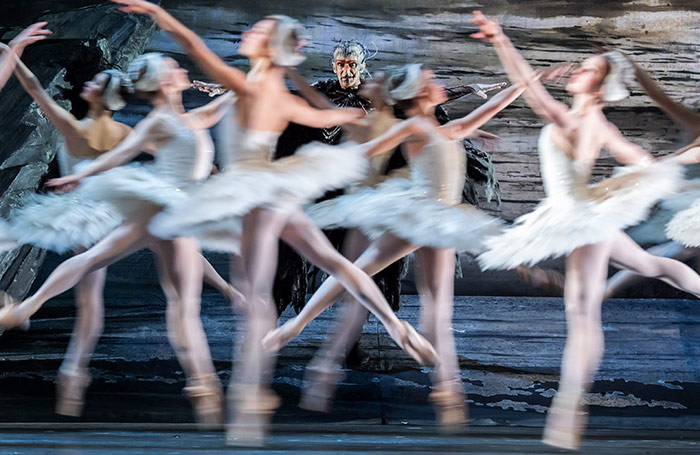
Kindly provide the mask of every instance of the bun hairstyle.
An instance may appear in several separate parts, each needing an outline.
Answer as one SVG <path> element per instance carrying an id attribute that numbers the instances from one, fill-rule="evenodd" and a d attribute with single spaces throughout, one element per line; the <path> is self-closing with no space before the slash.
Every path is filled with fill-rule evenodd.
<path id="1" fill-rule="evenodd" d="M 127 73 L 132 92 L 139 96 L 146 98 L 150 98 L 156 94 L 159 90 L 161 80 L 164 74 L 165 60 L 161 53 L 146 53 L 133 60 L 129 66 Z"/>
<path id="2" fill-rule="evenodd" d="M 271 59 L 274 64 L 279 66 L 292 67 L 301 64 L 307 57 L 299 50 L 306 40 L 308 36 L 304 27 L 299 21 L 284 15 L 272 15 L 265 18 L 266 19 L 275 21 L 276 25 L 270 36 L 268 46 L 271 52 Z"/>
<path id="3" fill-rule="evenodd" d="M 130 90 L 130 84 L 125 74 L 120 71 L 111 69 L 100 72 L 100 74 L 105 74 L 106 77 L 102 91 L 102 95 L 104 99 L 105 108 L 108 110 L 113 112 L 121 110 L 127 104 L 125 99 Z"/>
<path id="4" fill-rule="evenodd" d="M 608 66 L 608 71 L 601 84 L 601 90 L 603 94 L 602 101 L 610 102 L 619 101 L 631 95 L 627 87 L 635 80 L 635 71 L 633 66 L 621 52 L 617 51 L 610 51 L 603 54 Z"/>
<path id="5" fill-rule="evenodd" d="M 388 69 L 386 72 L 386 77 L 383 86 L 383 93 L 386 103 L 393 106 L 400 111 L 404 111 L 412 106 L 413 100 L 425 87 L 425 82 L 423 78 L 423 69 L 421 64 L 408 64 L 398 68 Z"/>

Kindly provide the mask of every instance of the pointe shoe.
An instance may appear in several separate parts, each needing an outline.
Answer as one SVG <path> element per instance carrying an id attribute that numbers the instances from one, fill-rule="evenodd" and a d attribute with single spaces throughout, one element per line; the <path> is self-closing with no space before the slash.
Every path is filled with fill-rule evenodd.
<path id="1" fill-rule="evenodd" d="M 87 371 L 77 372 L 68 372 L 59 370 L 56 382 L 56 391 L 57 395 L 55 409 L 56 414 L 73 417 L 80 417 L 83 411 L 85 400 L 86 391 L 91 381 L 91 377 Z"/>
<path id="2" fill-rule="evenodd" d="M 466 414 L 465 394 L 461 391 L 449 389 L 443 390 L 435 390 L 429 394 L 429 400 L 433 405 L 437 420 L 443 433 L 455 433 L 464 430 L 467 421 Z"/>
<path id="3" fill-rule="evenodd" d="M 569 391 L 561 391 L 557 393 L 548 412 L 547 420 L 544 431 L 542 442 L 551 446 L 571 450 L 577 450 L 579 449 L 584 428 L 587 420 L 587 414 L 584 410 L 581 404 L 581 399 L 583 395 L 583 390 L 576 391 L 573 390 Z"/>
<path id="4" fill-rule="evenodd" d="M 0 336 L 5 330 L 16 327 L 25 331 L 29 329 L 30 325 L 29 318 L 23 319 L 16 317 L 13 313 L 20 303 L 4 291 L 0 291 Z"/>
<path id="5" fill-rule="evenodd" d="M 311 411 L 329 413 L 333 397 L 338 384 L 345 375 L 344 371 L 338 367 L 308 366 L 306 372 L 305 378 L 306 384 L 299 405 L 300 408 Z"/>
<path id="6" fill-rule="evenodd" d="M 183 389 L 183 393 L 188 397 L 192 404 L 196 423 L 201 430 L 207 430 L 219 428 L 223 423 L 223 391 L 218 378 L 214 375 L 192 379 L 192 384 L 187 386 Z"/>
<path id="7" fill-rule="evenodd" d="M 262 345 L 264 350 L 269 353 L 275 353 L 279 351 L 298 335 L 298 333 L 294 332 L 289 329 L 288 323 L 286 323 L 281 326 L 268 332 L 262 340 Z"/>
<path id="8" fill-rule="evenodd" d="M 431 343 L 416 331 L 415 328 L 405 321 L 400 321 L 400 326 L 404 332 L 401 337 L 401 342 L 399 346 L 421 365 L 424 366 L 433 367 L 437 365 L 439 361 L 437 353 Z"/>
<path id="9" fill-rule="evenodd" d="M 262 447 L 273 413 L 280 406 L 280 399 L 271 389 L 255 384 L 235 384 L 230 387 L 228 393 L 229 406 L 235 414 L 234 423 L 226 427 L 226 443 L 231 446 L 248 447 Z"/>

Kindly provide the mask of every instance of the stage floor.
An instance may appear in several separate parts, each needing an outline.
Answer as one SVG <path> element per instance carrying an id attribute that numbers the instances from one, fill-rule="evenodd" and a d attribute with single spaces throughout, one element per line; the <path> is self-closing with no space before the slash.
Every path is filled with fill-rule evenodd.
<path id="1" fill-rule="evenodd" d="M 53 424 L 0 425 L 0 453 L 23 455 L 46 454 L 95 455 L 144 454 L 173 455 L 262 454 L 387 454 L 409 453 L 414 454 L 523 454 L 568 453 L 564 450 L 551 448 L 540 442 L 541 429 L 517 427 L 478 427 L 467 430 L 464 434 L 448 435 L 438 434 L 433 426 L 387 425 L 276 425 L 265 447 L 257 449 L 226 446 L 223 432 L 196 432 L 192 425 L 95 424 L 63 425 Z M 580 453 L 621 455 L 632 454 L 700 454 L 700 431 L 643 431 L 643 440 L 638 432 L 627 430 L 589 430 Z"/>

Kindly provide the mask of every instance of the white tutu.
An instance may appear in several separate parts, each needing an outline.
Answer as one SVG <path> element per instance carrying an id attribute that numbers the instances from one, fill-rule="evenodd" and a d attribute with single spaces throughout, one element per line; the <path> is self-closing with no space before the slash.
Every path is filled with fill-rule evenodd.
<path id="1" fill-rule="evenodd" d="M 689 190 L 680 194 L 676 197 L 664 202 L 677 211 L 677 212 L 668 223 L 665 231 L 668 238 L 689 247 L 696 247 L 700 246 L 700 192 L 697 188 L 697 181 L 693 181 Z"/>
<path id="2" fill-rule="evenodd" d="M 80 187 L 94 199 L 107 202 L 125 219 L 137 219 L 143 216 L 144 212 L 152 211 L 156 208 L 161 208 L 170 204 L 174 204 L 185 197 L 185 190 L 192 187 L 193 183 L 184 184 L 179 180 L 166 178 L 156 169 L 155 164 L 149 163 L 145 164 L 136 163 L 119 167 L 85 179 Z"/>
<path id="3" fill-rule="evenodd" d="M 487 239 L 486 244 L 489 250 L 478 257 L 482 269 L 510 269 L 522 265 L 533 265 L 549 258 L 568 255 L 576 248 L 609 240 L 620 231 L 638 223 L 646 217 L 650 208 L 658 201 L 673 194 L 682 182 L 683 170 L 681 166 L 669 160 L 662 160 L 649 165 L 637 165 L 618 168 L 613 177 L 580 189 L 576 197 L 566 194 L 554 194 L 546 198 L 531 212 L 520 217 L 501 235 Z"/>
<path id="4" fill-rule="evenodd" d="M 236 231 L 240 232 L 240 218 L 253 208 L 264 207 L 279 210 L 289 210 L 322 195 L 329 190 L 342 187 L 365 176 L 367 164 L 364 147 L 353 143 L 333 146 L 315 142 L 304 146 L 295 155 L 270 162 L 265 160 L 245 161 L 231 165 L 222 173 L 214 176 L 194 189 L 185 197 L 168 206 L 165 210 L 154 217 L 149 228 L 154 235 L 165 238 L 187 235 L 195 235 L 205 243 L 207 236 L 213 232 L 224 233 L 228 228 L 234 236 Z"/>
<path id="5" fill-rule="evenodd" d="M 486 236 L 498 234 L 501 230 L 501 221 L 468 204 L 448 205 L 427 196 L 425 189 L 406 178 L 396 177 L 382 182 L 375 188 L 368 187 L 361 189 L 355 193 L 342 196 L 310 206 L 306 211 L 313 221 L 323 228 L 359 228 L 373 240 L 388 232 L 415 245 L 436 248 L 454 248 L 459 252 L 478 254 L 484 251 L 483 241 Z"/>
<path id="6" fill-rule="evenodd" d="M 64 194 L 31 194 L 23 198 L 21 207 L 14 209 L 0 230 L 0 239 L 13 241 L 17 244 L 30 244 L 59 253 L 89 248 L 110 233 L 121 223 L 121 219 L 114 209 L 108 204 L 96 201 L 80 186 L 76 191 Z M 0 242 L 7 248 L 12 248 L 11 242 Z"/>

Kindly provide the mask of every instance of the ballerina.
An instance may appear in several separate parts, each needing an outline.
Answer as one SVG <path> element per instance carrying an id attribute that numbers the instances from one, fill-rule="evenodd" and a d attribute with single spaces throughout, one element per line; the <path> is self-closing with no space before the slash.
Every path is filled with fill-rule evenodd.
<path id="1" fill-rule="evenodd" d="M 500 222 L 468 204 L 460 204 L 464 185 L 464 155 L 460 141 L 470 135 L 519 96 L 523 89 L 517 86 L 506 89 L 466 117 L 440 126 L 434 114 L 436 106 L 445 102 L 445 88 L 436 83 L 432 72 L 412 63 L 368 87 L 384 94 L 384 101 L 406 113 L 409 119 L 394 126 L 385 133 L 364 145 L 372 156 L 402 144 L 410 167 L 410 177 L 393 177 L 375 186 L 377 175 L 370 175 L 361 188 L 353 192 L 312 206 L 307 212 L 322 227 L 350 227 L 371 239 L 354 263 L 371 276 L 399 259 L 416 250 L 417 277 L 421 298 L 421 328 L 436 348 L 439 360 L 436 370 L 431 375 L 435 389 L 431 396 L 439 421 L 447 428 L 461 426 L 465 421 L 465 402 L 451 328 L 455 263 L 455 250 L 477 253 L 483 251 L 483 237 L 499 230 Z M 312 363 L 310 382 L 304 393 L 302 407 L 326 411 L 335 386 L 341 374 L 339 364 L 358 337 L 367 315 L 357 304 L 350 302 L 330 342 L 326 343 Z M 276 351 L 301 332 L 310 321 L 335 302 L 344 292 L 338 281 L 331 277 L 324 282 L 298 315 L 268 334 L 263 341 L 267 350 Z"/>
<path id="2" fill-rule="evenodd" d="M 547 444 L 572 449 L 578 448 L 586 420 L 581 401 L 593 380 L 603 354 L 603 334 L 601 320 L 601 309 L 608 264 L 660 279 L 682 290 L 700 297 L 700 277 L 684 264 L 670 259 L 653 256 L 644 251 L 621 230 L 642 220 L 656 201 L 673 193 L 681 179 L 681 167 L 672 160 L 653 161 L 650 154 L 625 139 L 616 127 L 606 120 L 602 110 L 606 102 L 620 100 L 629 94 L 623 82 L 627 79 L 623 57 L 613 52 L 587 58 L 569 80 L 565 89 L 575 96 L 572 109 L 554 99 L 538 81 L 528 82 L 524 97 L 536 113 L 549 123 L 541 132 L 539 145 L 543 182 L 547 196 L 534 211 L 521 217 L 502 234 L 487 241 L 488 251 L 478 257 L 482 268 L 513 268 L 523 264 L 534 264 L 548 257 L 566 256 L 565 302 L 567 322 L 567 339 L 563 354 L 560 386 L 547 416 L 543 440 Z M 496 21 L 488 19 L 478 10 L 471 21 L 480 27 L 480 31 L 471 36 L 489 41 L 493 44 L 512 82 L 530 81 L 533 71 L 513 46 Z M 588 184 L 592 165 L 604 146 L 622 163 L 631 164 L 613 177 L 593 185 Z"/>
<path id="3" fill-rule="evenodd" d="M 139 0 L 112 0 L 123 5 L 121 11 L 149 14 L 160 27 L 181 43 L 191 58 L 217 82 L 236 93 L 238 98 L 235 121 L 231 126 L 239 137 L 235 164 L 200 187 L 191 198 L 154 220 L 153 232 L 174 235 L 183 232 L 187 225 L 231 219 L 232 224 L 242 218 L 241 253 L 246 282 L 247 341 L 240 368 L 228 393 L 235 407 L 235 416 L 227 434 L 231 444 L 260 444 L 269 418 L 279 401 L 267 387 L 274 357 L 263 353 L 261 342 L 263 336 L 276 325 L 277 314 L 271 298 L 278 242 L 280 238 L 324 271 L 338 277 L 351 294 L 377 315 L 397 344 L 423 365 L 435 362 L 435 353 L 431 345 L 407 323 L 398 319 L 371 278 L 361 271 L 334 249 L 328 240 L 300 209 L 301 203 L 313 199 L 329 189 L 340 187 L 362 177 L 366 161 L 360 150 L 312 144 L 291 157 L 271 162 L 271 153 L 280 134 L 290 122 L 321 128 L 357 121 L 364 116 L 363 111 L 355 109 L 317 110 L 290 93 L 284 84 L 285 67 L 295 66 L 305 58 L 299 50 L 304 43 L 304 31 L 299 23 L 285 16 L 271 16 L 257 23 L 243 35 L 239 52 L 251 60 L 253 68 L 249 74 L 231 67 L 209 50 L 201 39 L 157 5 Z"/>
<path id="4" fill-rule="evenodd" d="M 188 113 L 183 113 L 181 92 L 190 86 L 185 73 L 174 60 L 155 54 L 146 54 L 135 60 L 129 68 L 129 77 L 137 94 L 148 99 L 154 108 L 129 136 L 111 151 L 101 155 L 72 175 L 49 181 L 50 186 L 73 186 L 85 180 L 75 191 L 111 205 L 119 214 L 121 221 L 115 229 L 86 251 L 71 258 L 59 265 L 35 294 L 21 303 L 7 306 L 0 311 L 0 324 L 5 327 L 15 326 L 27 319 L 52 297 L 74 286 L 89 273 L 102 268 L 142 248 L 155 244 L 163 288 L 168 300 L 167 318 L 169 339 L 187 376 L 186 392 L 192 400 L 198 422 L 204 426 L 221 422 L 222 397 L 221 387 L 215 372 L 199 316 L 202 271 L 204 264 L 196 239 L 180 238 L 167 241 L 155 238 L 148 233 L 147 226 L 154 214 L 197 182 L 209 175 L 213 151 L 210 137 L 205 129 L 215 124 L 233 100 L 233 96 L 226 96 Z M 129 160 L 142 150 L 155 147 L 155 163 L 151 166 L 125 166 L 104 172 Z"/>

